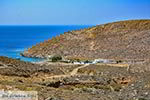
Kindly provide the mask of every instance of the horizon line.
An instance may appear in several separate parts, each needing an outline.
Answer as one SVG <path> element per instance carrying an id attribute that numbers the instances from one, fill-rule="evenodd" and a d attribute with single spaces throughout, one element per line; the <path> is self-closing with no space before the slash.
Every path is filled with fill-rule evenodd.
<path id="1" fill-rule="evenodd" d="M 98 24 L 72 24 L 64 25 L 66 24 L 62 25 L 64 24 L 57 24 L 59 25 L 55 24 L 19 24 L 21 25 L 17 24 L 19 25 L 15 24 L 9 24 L 11 25 L 7 24 L 0 24 L 0 26 L 94 26 Z"/>
<path id="2" fill-rule="evenodd" d="M 112 21 L 104 22 L 97 24 L 0 24 L 0 26 L 94 26 L 106 24 L 115 22 L 126 21 L 139 20 L 150 20 L 150 18 L 136 18 L 132 19 L 133 18 L 129 19 L 119 20 Z"/>

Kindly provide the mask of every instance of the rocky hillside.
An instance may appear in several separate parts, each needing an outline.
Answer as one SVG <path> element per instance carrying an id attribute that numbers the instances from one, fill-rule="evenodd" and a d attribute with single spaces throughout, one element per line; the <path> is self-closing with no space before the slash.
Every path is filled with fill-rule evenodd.
<path id="1" fill-rule="evenodd" d="M 87 65 L 89 64 L 81 65 L 77 65 L 58 62 L 52 63 L 48 61 L 49 62 L 37 63 L 35 64 L 21 61 L 5 57 L 0 57 L 0 89 L 6 91 L 10 90 L 11 91 L 37 91 L 38 93 L 38 100 L 150 100 L 150 65 L 150 61 L 148 60 L 143 63 L 131 64 L 130 65 L 122 63 L 118 64 L 95 64 Z M 11 100 L 6 98 L 5 100 Z"/>
<path id="2" fill-rule="evenodd" d="M 114 59 L 149 59 L 150 55 L 150 20 L 132 20 L 128 21 L 123 21 L 105 24 L 104 25 L 100 25 L 86 29 L 75 31 L 73 31 L 67 32 L 62 35 L 53 38 L 42 43 L 36 45 L 26 51 L 25 51 L 23 55 L 29 57 L 39 57 L 44 58 L 50 55 L 58 54 L 63 56 L 67 58 L 88 58 L 93 59 L 97 58 Z"/>

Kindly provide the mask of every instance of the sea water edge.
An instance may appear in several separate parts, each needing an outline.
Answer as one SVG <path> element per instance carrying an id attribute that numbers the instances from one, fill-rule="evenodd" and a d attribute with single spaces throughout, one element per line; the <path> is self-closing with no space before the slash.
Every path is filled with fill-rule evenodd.
<path id="1" fill-rule="evenodd" d="M 93 25 L 50 25 L 46 26 L 48 25 L 41 26 L 43 25 L 36 26 L 32 25 L 34 26 L 29 25 L 31 26 L 24 25 L 22 26 L 3 26 L 0 25 L 0 43 L 1 41 L 0 48 L 0 56 L 5 56 L 10 58 L 17 59 L 22 61 L 31 62 L 37 62 L 42 61 L 45 59 L 37 58 L 33 58 L 23 57 L 19 54 L 25 51 L 23 50 L 26 50 L 36 44 L 42 42 L 46 40 L 64 33 L 65 32 L 71 31 L 73 30 L 77 30 L 90 27 Z"/>

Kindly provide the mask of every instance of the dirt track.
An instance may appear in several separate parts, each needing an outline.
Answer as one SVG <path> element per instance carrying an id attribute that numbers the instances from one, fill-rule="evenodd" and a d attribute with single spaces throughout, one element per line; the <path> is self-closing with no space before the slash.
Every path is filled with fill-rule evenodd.
<path id="1" fill-rule="evenodd" d="M 85 64 L 85 65 L 78 67 L 74 69 L 73 70 L 73 71 L 65 75 L 55 75 L 50 77 L 46 77 L 50 79 L 59 78 L 64 78 L 73 76 L 77 75 L 77 73 L 79 69 L 87 67 L 89 64 Z"/>

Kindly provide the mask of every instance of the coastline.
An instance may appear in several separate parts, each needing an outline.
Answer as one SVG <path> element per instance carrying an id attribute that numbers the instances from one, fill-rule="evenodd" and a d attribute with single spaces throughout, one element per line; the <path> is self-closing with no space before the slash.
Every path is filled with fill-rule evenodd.
<path id="1" fill-rule="evenodd" d="M 0 30 L 1 36 L 0 34 L 1 42 L 0 46 L 1 48 L 0 55 L 2 56 L 6 56 L 10 58 L 19 59 L 24 60 L 22 61 L 27 61 L 32 62 L 32 58 L 34 62 L 35 61 L 38 59 L 40 60 L 40 58 L 38 57 L 34 58 L 36 57 L 24 57 L 20 56 L 20 52 L 21 53 L 34 45 L 38 44 L 39 43 L 44 42 L 46 40 L 51 39 L 51 38 L 59 35 L 67 31 L 81 29 L 81 28 L 90 27 L 87 25 L 75 25 L 71 26 L 65 25 L 43 25 L 37 26 L 39 25 L 33 26 L 29 26 L 27 25 L 23 26 L 19 26 L 15 25 L 13 26 L 3 25 L 5 26 L 0 26 Z M 3 34 L 4 33 L 6 34 Z"/>
<path id="2" fill-rule="evenodd" d="M 125 41 L 128 40 L 128 36 L 132 40 L 129 47 L 139 47 L 144 43 L 140 41 L 141 37 L 143 41 L 148 42 L 147 35 L 149 36 L 149 29 L 150 21 L 146 22 L 140 21 L 134 22 L 134 21 L 124 22 L 129 23 L 129 33 L 124 32 L 124 23 L 123 21 L 121 25 L 119 22 L 119 29 L 118 26 L 118 22 L 112 25 L 110 24 L 102 26 L 98 26 L 91 28 L 85 29 L 78 31 L 72 31 L 56 37 L 36 45 L 29 49 L 24 51 L 28 56 L 21 53 L 20 56 L 30 57 L 46 58 L 46 60 L 38 62 L 28 62 L 0 56 L 0 89 L 7 90 L 33 91 L 37 91 L 39 96 L 40 100 L 55 99 L 68 100 L 72 99 L 73 100 L 104 100 L 104 99 L 108 100 L 112 99 L 113 100 L 135 99 L 139 100 L 141 99 L 145 100 L 149 100 L 150 96 L 150 67 L 150 59 L 148 59 L 149 55 L 145 55 L 141 56 L 141 54 L 146 54 L 141 51 L 139 55 L 133 55 L 133 50 L 131 53 L 129 49 L 121 49 L 125 47 L 124 44 L 129 44 L 125 42 L 120 46 L 116 45 L 118 43 L 122 43 L 122 41 L 116 42 L 118 36 L 119 37 L 126 36 Z M 117 58 L 116 55 L 121 55 L 123 54 L 127 57 L 134 56 L 138 58 L 127 59 L 123 56 L 121 56 L 125 59 Z M 144 50 L 148 50 L 149 45 L 145 45 Z M 137 27 L 136 33 L 133 29 L 133 25 Z M 108 32 L 109 28 L 116 32 L 111 33 L 112 30 Z M 106 46 L 105 47 L 104 51 L 100 51 L 103 49 L 102 46 Z M 127 51 L 129 52 L 124 54 L 123 51 Z M 109 58 L 109 54 L 114 55 Z M 119 34 L 118 30 L 122 30 L 123 29 Z M 67 56 L 70 52 L 71 56 Z M 112 44 L 114 40 L 116 43 Z M 123 47 L 118 49 L 117 47 Z M 110 53 L 113 50 L 117 50 Z M 90 56 L 93 59 L 89 59 Z M 149 24 L 144 24 L 147 22 Z M 116 39 L 111 39 L 115 37 Z M 112 47 L 108 49 L 107 47 Z M 109 43 L 111 46 L 108 46 Z M 103 30 L 107 32 L 103 32 Z M 140 35 L 140 39 L 138 38 Z M 111 37 L 107 39 L 107 37 Z M 108 40 L 108 44 L 106 43 Z M 102 32 L 99 34 L 97 33 Z M 101 46 L 98 48 L 96 47 Z M 33 58 L 26 58 L 31 59 Z"/>

